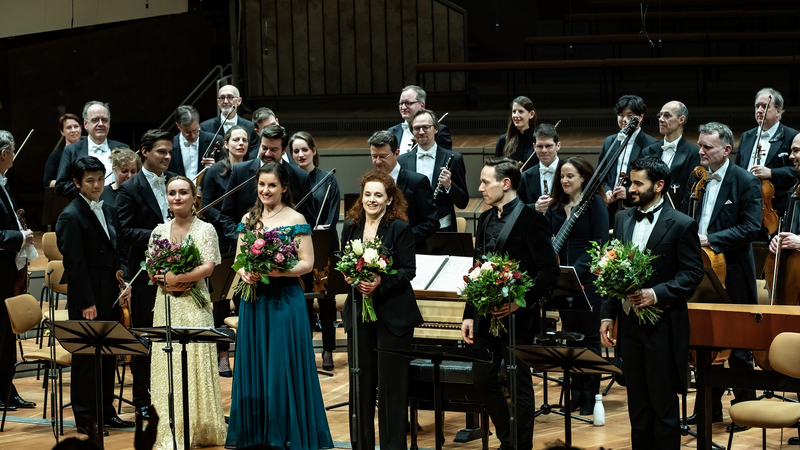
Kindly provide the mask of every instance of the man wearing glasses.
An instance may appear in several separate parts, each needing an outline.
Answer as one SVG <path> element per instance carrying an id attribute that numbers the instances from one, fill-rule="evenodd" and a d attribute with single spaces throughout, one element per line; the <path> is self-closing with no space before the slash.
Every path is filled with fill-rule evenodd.
<path id="1" fill-rule="evenodd" d="M 200 130 L 215 134 L 222 123 L 223 127 L 219 134 L 223 136 L 232 126 L 237 125 L 244 127 L 247 131 L 250 138 L 249 142 L 255 142 L 258 138 L 254 131 L 254 123 L 238 115 L 238 108 L 242 101 L 239 91 L 234 85 L 224 85 L 219 91 L 217 98 L 217 103 L 220 110 L 220 114 L 214 118 L 203 121 L 200 125 Z"/>
<path id="2" fill-rule="evenodd" d="M 410 128 L 410 121 L 419 110 L 425 108 L 426 104 L 426 93 L 421 87 L 413 85 L 409 85 L 402 90 L 398 106 L 403 122 L 392 127 L 388 131 L 393 133 L 399 144 L 400 153 L 403 154 L 411 151 L 415 137 Z M 452 142 L 450 132 L 447 126 L 440 124 L 436 140 L 437 145 L 448 150 L 452 150 Z"/>
<path id="3" fill-rule="evenodd" d="M 108 104 L 98 101 L 90 101 L 85 104 L 82 114 L 85 128 L 88 134 L 88 139 L 82 139 L 65 147 L 56 177 L 56 194 L 73 199 L 79 194 L 72 180 L 72 165 L 77 159 L 88 156 L 93 156 L 99 159 L 104 165 L 106 174 L 112 174 L 112 169 L 110 158 L 111 150 L 121 147 L 129 147 L 122 143 L 108 139 L 107 135 L 110 129 L 110 110 Z M 105 179 L 105 185 L 115 182 L 115 177 L 110 176 Z"/>

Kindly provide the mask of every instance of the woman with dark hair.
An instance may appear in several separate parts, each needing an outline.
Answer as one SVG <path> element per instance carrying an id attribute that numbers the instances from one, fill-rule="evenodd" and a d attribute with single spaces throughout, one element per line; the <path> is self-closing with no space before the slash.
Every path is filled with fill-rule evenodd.
<path id="1" fill-rule="evenodd" d="M 58 123 L 60 133 L 64 138 L 63 145 L 61 144 L 50 154 L 46 162 L 44 172 L 44 177 L 43 181 L 44 187 L 55 187 L 55 183 L 60 162 L 63 154 L 63 150 L 66 146 L 81 140 L 81 121 L 79 117 L 68 112 L 60 117 Z"/>
<path id="2" fill-rule="evenodd" d="M 536 123 L 535 110 L 533 102 L 527 97 L 523 96 L 519 96 L 513 100 L 511 107 L 512 107 L 506 134 L 501 135 L 498 141 L 495 151 L 495 156 L 505 156 L 523 163 L 527 161 L 529 157 L 533 156 L 526 166 L 528 168 L 533 166 L 538 163 L 538 159 L 535 155 L 534 148 L 536 139 L 533 135 Z"/>
<path id="3" fill-rule="evenodd" d="M 581 333 L 585 336 L 582 345 L 599 355 L 601 350 L 599 331 L 601 298 L 597 293 L 593 282 L 595 277 L 589 270 L 590 256 L 587 252 L 591 247 L 591 241 L 603 245 L 608 239 L 608 210 L 601 196 L 601 192 L 584 193 L 583 188 L 590 180 L 594 172 L 593 166 L 584 158 L 577 156 L 562 161 L 557 168 L 554 179 L 561 181 L 553 185 L 552 202 L 545 215 L 549 223 L 553 236 L 557 235 L 563 224 L 570 218 L 573 208 L 577 206 L 584 195 L 592 195 L 591 202 L 585 213 L 578 218 L 559 254 L 560 264 L 574 267 L 593 309 L 591 312 L 583 312 L 561 311 L 562 330 Z M 580 409 L 580 415 L 592 415 L 595 402 L 595 395 L 599 393 L 600 375 L 572 375 L 570 411 Z"/>
<path id="4" fill-rule="evenodd" d="M 233 165 L 243 161 L 248 151 L 248 131 L 243 127 L 235 124 L 224 135 L 222 151 L 222 157 L 219 162 L 207 169 L 202 181 L 202 193 L 201 208 L 205 207 L 221 197 L 227 190 Z M 220 203 L 204 212 L 204 216 L 215 228 L 219 237 L 220 251 L 223 255 L 234 251 L 236 242 L 226 237 L 219 217 L 222 204 Z M 225 377 L 232 377 L 232 372 L 229 359 L 229 343 L 217 343 L 219 375 Z M 214 323 L 217 328 L 223 326 L 225 318 L 231 315 L 230 302 L 226 301 L 216 301 L 214 305 Z"/>
<path id="5" fill-rule="evenodd" d="M 375 388 L 378 388 L 379 435 L 382 450 L 407 449 L 406 434 L 409 359 L 377 350 L 403 348 L 411 344 L 414 328 L 423 322 L 410 282 L 415 276 L 415 242 L 407 221 L 405 198 L 389 174 L 372 170 L 361 178 L 361 199 L 348 211 L 342 234 L 342 249 L 352 240 L 359 239 L 365 242 L 380 238 L 384 253 L 392 257 L 392 270 L 396 270 L 395 275 L 380 274 L 371 282 L 359 281 L 354 290 L 358 307 L 353 322 L 352 293 L 345 305 L 342 315 L 348 338 L 348 360 L 352 366 L 357 346 L 360 375 L 350 377 L 350 418 L 357 410 L 359 423 L 350 422 L 351 440 L 359 442 L 359 448 L 374 448 L 375 442 L 374 428 Z M 361 319 L 362 295 L 372 295 L 377 321 L 364 323 Z M 360 395 L 358 410 L 354 393 L 357 382 Z M 354 343 L 352 330 L 357 327 L 358 342 Z M 348 283 L 354 282 L 346 277 Z M 362 434 L 356 435 L 358 429 Z"/>
<path id="6" fill-rule="evenodd" d="M 240 234 L 238 253 L 245 231 L 256 229 L 274 230 L 297 243 L 297 264 L 287 272 L 273 271 L 269 273 L 269 284 L 260 283 L 260 274 L 237 270 L 243 282 L 256 285 L 257 298 L 253 301 L 242 301 L 240 305 L 237 344 L 236 370 L 234 374 L 230 418 L 225 448 L 240 448 L 259 444 L 270 447 L 308 450 L 333 447 L 319 383 L 304 297 L 298 277 L 312 270 L 314 258 L 311 229 L 301 214 L 294 210 L 289 185 L 288 171 L 279 163 L 271 162 L 264 165 L 256 172 L 257 188 L 257 202 L 244 216 L 239 226 Z"/>
<path id="7" fill-rule="evenodd" d="M 314 216 L 318 218 L 314 229 L 328 229 L 332 230 L 330 244 L 330 256 L 337 251 L 339 242 L 337 228 L 340 210 L 340 190 L 336 179 L 333 175 L 326 184 L 315 191 L 312 197 Z M 311 186 L 316 186 L 329 172 L 319 169 L 319 155 L 313 137 L 305 131 L 300 131 L 291 136 L 288 145 L 291 154 L 298 166 L 309 174 L 309 181 Z M 336 304 L 333 294 L 318 299 L 323 346 L 322 359 L 322 369 L 329 371 L 334 369 L 333 352 L 336 348 L 334 323 L 336 319 Z M 313 299 L 308 299 L 309 314 L 313 316 Z M 308 283 L 313 281 L 310 276 L 308 281 L 304 280 L 307 288 L 311 287 Z M 316 324 L 316 319 L 312 319 L 312 323 Z"/>
<path id="8" fill-rule="evenodd" d="M 124 182 L 130 179 L 140 171 L 142 167 L 142 159 L 134 152 L 128 148 L 118 148 L 111 151 L 110 159 L 112 166 L 112 171 L 114 178 L 114 182 L 104 188 L 101 199 L 111 205 L 115 205 L 117 191 Z"/>

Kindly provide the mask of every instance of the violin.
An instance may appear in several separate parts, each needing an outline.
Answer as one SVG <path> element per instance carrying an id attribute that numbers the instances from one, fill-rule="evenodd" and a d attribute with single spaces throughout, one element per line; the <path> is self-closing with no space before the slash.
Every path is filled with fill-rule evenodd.
<path id="1" fill-rule="evenodd" d="M 546 179 L 543 180 L 543 190 L 542 194 L 545 196 L 549 196 L 549 190 L 548 183 Z"/>
<path id="2" fill-rule="evenodd" d="M 28 270 L 29 261 L 26 260 L 25 266 L 18 270 L 14 281 L 13 290 L 14 296 L 19 295 L 26 294 L 28 291 L 30 278 L 30 274 Z M 28 230 L 25 218 L 25 211 L 19 208 L 16 212 L 17 217 L 21 225 L 23 230 Z"/>
<path id="3" fill-rule="evenodd" d="M 132 325 L 130 304 L 126 298 L 120 296 L 119 301 L 119 322 L 128 329 L 130 329 Z M 115 275 L 122 293 L 127 287 L 127 285 L 123 278 L 123 270 L 118 270 Z M 132 362 L 134 356 L 130 355 L 121 355 L 120 359 L 128 363 Z"/>
<path id="4" fill-rule="evenodd" d="M 696 166 L 693 172 L 694 176 L 699 179 L 692 187 L 691 191 L 689 212 L 691 217 L 698 221 L 697 210 L 698 205 L 703 203 L 702 197 L 705 192 L 706 185 L 708 184 L 708 171 L 702 166 Z M 703 252 L 702 257 L 705 268 L 711 268 L 719 279 L 722 286 L 725 287 L 726 275 L 727 271 L 726 262 L 723 254 L 716 252 L 708 247 L 702 247 Z"/>
<path id="5" fill-rule="evenodd" d="M 624 172 L 620 172 L 615 188 L 622 187 L 629 179 L 628 175 Z M 628 208 L 624 204 L 624 200 L 620 198 L 617 202 L 617 212 Z"/>
<path id="6" fill-rule="evenodd" d="M 762 226 L 767 230 L 767 234 L 771 235 L 775 234 L 779 227 L 780 220 L 777 213 L 772 206 L 772 201 L 775 195 L 775 189 L 773 184 L 767 179 L 761 179 L 762 189 Z M 759 133 L 757 139 L 757 146 L 753 153 L 752 162 L 752 166 L 762 165 L 761 156 L 762 151 L 761 138 L 763 131 L 763 124 L 764 118 L 759 127 Z M 765 118 L 772 101 L 772 96 L 770 96 L 765 108 L 764 117 Z"/>

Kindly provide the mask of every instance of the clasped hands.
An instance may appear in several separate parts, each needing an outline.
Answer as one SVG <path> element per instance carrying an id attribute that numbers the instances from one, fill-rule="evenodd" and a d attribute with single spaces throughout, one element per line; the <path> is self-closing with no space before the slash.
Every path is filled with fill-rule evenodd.
<path id="1" fill-rule="evenodd" d="M 153 279 L 158 282 L 164 284 L 168 291 L 169 292 L 173 292 L 184 291 L 188 290 L 194 286 L 195 282 L 193 281 L 185 282 L 187 281 L 178 281 L 182 277 L 171 272 L 167 272 L 166 274 L 157 274 L 153 276 Z"/>
<path id="2" fill-rule="evenodd" d="M 634 308 L 641 308 L 655 305 L 655 294 L 652 288 L 645 288 L 627 296 L 627 300 L 631 302 Z M 612 320 L 602 320 L 600 328 L 600 337 L 603 344 L 607 347 L 613 347 L 615 344 L 610 336 L 614 323 Z"/>
<path id="3" fill-rule="evenodd" d="M 370 296 L 381 283 L 380 275 L 376 275 L 375 279 L 371 282 L 363 281 L 357 281 L 343 274 L 344 278 L 347 283 L 351 285 L 357 283 L 355 286 L 362 294 Z"/>

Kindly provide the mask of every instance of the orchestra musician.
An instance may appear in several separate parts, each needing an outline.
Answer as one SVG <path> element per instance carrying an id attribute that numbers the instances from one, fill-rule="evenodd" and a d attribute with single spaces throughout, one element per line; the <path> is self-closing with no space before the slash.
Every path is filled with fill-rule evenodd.
<path id="1" fill-rule="evenodd" d="M 534 153 L 534 146 L 537 140 L 534 134 L 534 128 L 536 125 L 535 108 L 533 103 L 528 97 L 520 96 L 512 100 L 511 111 L 506 133 L 500 136 L 496 145 L 495 154 L 496 157 L 505 156 L 524 164 L 530 158 L 530 160 L 524 170 L 529 168 L 538 162 L 538 154 L 531 158 Z"/>
<path id="2" fill-rule="evenodd" d="M 659 128 L 659 132 L 664 136 L 663 142 L 658 142 L 642 150 L 642 156 L 654 156 L 659 158 L 670 168 L 671 176 L 671 186 L 667 186 L 667 194 L 671 200 L 673 208 L 679 208 L 687 190 L 687 181 L 695 167 L 701 164 L 698 146 L 683 137 L 685 127 L 688 121 L 688 109 L 682 102 L 672 101 L 665 104 L 657 115 Z"/>
<path id="3" fill-rule="evenodd" d="M 116 203 L 116 197 L 119 187 L 126 181 L 130 179 L 140 171 L 142 166 L 142 162 L 138 155 L 129 148 L 118 148 L 111 151 L 110 160 L 111 159 L 114 182 L 102 191 L 101 198 L 105 204 L 114 207 Z"/>
<path id="4" fill-rule="evenodd" d="M 152 231 L 160 224 L 167 221 L 168 204 L 166 189 L 166 180 L 176 175 L 167 171 L 171 158 L 173 136 L 169 132 L 157 129 L 146 131 L 141 140 L 142 170 L 122 185 L 118 191 L 116 207 L 120 222 L 122 242 L 128 247 L 127 264 L 130 269 L 126 281 L 132 284 L 131 317 L 134 328 L 152 327 L 156 293 L 156 285 L 148 285 L 149 279 L 146 274 L 139 275 L 132 283 L 130 278 L 134 276 L 143 261 Z M 138 356 L 133 359 L 132 367 L 133 379 L 133 402 L 136 408 L 136 413 L 146 419 L 150 419 L 150 356 Z"/>
<path id="5" fill-rule="evenodd" d="M 398 163 L 400 152 L 397 139 L 390 131 L 376 131 L 368 140 L 370 147 L 370 155 L 373 166 L 376 170 L 389 174 L 403 194 L 409 209 L 406 212 L 415 242 L 416 253 L 427 253 L 427 238 L 436 233 L 439 227 L 437 208 L 433 202 L 433 193 L 430 182 L 425 176 L 414 171 L 402 168 Z"/>
<path id="6" fill-rule="evenodd" d="M 8 169 L 12 167 L 15 153 L 15 142 L 11 133 L 0 129 L 0 298 L 5 304 L 5 299 L 14 296 L 14 282 L 20 270 L 24 265 L 17 265 L 18 254 L 24 249 L 34 244 L 34 236 L 32 231 L 24 229 L 18 219 L 16 213 L 17 209 L 5 174 Z M 21 408 L 35 408 L 35 403 L 23 400 L 19 395 L 13 383 L 12 376 L 13 367 L 17 361 L 16 350 L 16 339 L 12 329 L 7 309 L 3 305 L 0 309 L 0 411 L 7 409 L 11 411 Z M 8 389 L 11 389 L 9 405 L 5 405 Z"/>
<path id="7" fill-rule="evenodd" d="M 59 166 L 63 153 L 65 147 L 76 142 L 81 139 L 81 128 L 80 119 L 74 114 L 68 113 L 61 116 L 58 121 L 60 134 L 64 137 L 64 143 L 51 152 L 45 164 L 43 182 L 44 187 L 55 187 Z"/>
<path id="8" fill-rule="evenodd" d="M 757 304 L 755 264 L 752 243 L 761 228 L 762 219 L 761 186 L 759 179 L 752 176 L 744 169 L 730 162 L 728 157 L 734 143 L 733 133 L 725 124 L 710 122 L 699 127 L 700 133 L 698 141 L 701 164 L 709 169 L 708 179 L 703 200 L 698 204 L 695 214 L 699 229 L 698 234 L 701 245 L 724 255 L 726 264 L 725 290 L 734 304 Z M 753 369 L 753 356 L 750 350 L 733 349 L 728 363 L 731 368 L 742 369 Z M 712 422 L 722 422 L 722 388 L 712 388 Z M 755 399 L 755 394 L 753 390 L 734 388 L 734 403 Z M 689 191 L 682 202 L 682 211 L 689 211 Z M 689 179 L 689 184 L 694 185 L 698 178 L 693 174 Z M 741 431 L 748 428 L 732 424 L 734 431 Z M 696 423 L 696 414 L 687 418 L 689 423 Z"/>
<path id="9" fill-rule="evenodd" d="M 778 243 L 780 240 L 780 249 L 800 249 L 800 235 L 796 234 L 800 231 L 800 214 L 797 213 L 791 226 L 792 232 L 782 232 L 778 235 L 774 236 L 770 243 L 770 251 L 774 254 L 777 250 Z M 793 138 L 791 145 L 790 159 L 794 165 L 795 171 L 800 173 L 800 133 Z"/>
<path id="10" fill-rule="evenodd" d="M 403 169 L 419 173 L 426 176 L 434 192 L 432 199 L 437 208 L 438 213 L 439 229 L 443 231 L 457 231 L 455 208 L 466 208 L 469 201 L 469 196 L 466 184 L 466 171 L 463 158 L 460 153 L 454 152 L 438 145 L 435 139 L 441 127 L 434 112 L 421 107 L 414 115 L 409 122 L 418 146 L 415 150 L 399 156 L 398 163 Z"/>
<path id="11" fill-rule="evenodd" d="M 205 157 L 205 152 L 214 141 L 222 142 L 222 134 L 214 136 L 214 132 L 208 132 L 200 129 L 198 112 L 192 105 L 180 105 L 174 113 L 174 120 L 179 132 L 174 138 L 173 142 L 172 159 L 168 170 L 179 175 L 185 176 L 191 180 L 195 180 L 197 174 L 205 168 L 211 167 L 216 162 L 213 155 Z"/>
<path id="12" fill-rule="evenodd" d="M 597 293 L 593 280 L 597 278 L 591 272 L 589 268 L 591 257 L 588 252 L 593 241 L 602 246 L 608 239 L 608 210 L 602 198 L 602 192 L 583 192 L 584 185 L 589 182 L 594 173 L 594 168 L 585 158 L 578 156 L 564 160 L 558 167 L 554 178 L 560 182 L 553 186 L 552 201 L 545 214 L 551 235 L 556 236 L 566 221 L 570 218 L 572 209 L 578 205 L 585 194 L 593 197 L 588 210 L 578 218 L 559 254 L 561 265 L 573 266 L 584 287 L 586 295 L 592 307 L 592 311 L 561 311 L 562 330 L 583 334 L 584 338 L 580 345 L 600 355 L 601 347 L 599 334 L 601 297 Z M 600 383 L 600 375 L 579 375 L 572 375 L 570 412 L 579 409 L 581 415 L 592 415 L 595 403 L 595 396 L 599 393 Z M 546 141 L 537 136 L 537 147 Z"/>
<path id="13" fill-rule="evenodd" d="M 75 185 L 79 195 L 68 204 L 60 215 L 56 224 L 56 233 L 59 251 L 63 254 L 64 269 L 68 279 L 68 311 L 70 320 L 89 320 L 116 321 L 119 317 L 119 306 L 114 303 L 121 291 L 115 273 L 122 268 L 120 256 L 120 223 L 113 205 L 100 200 L 105 181 L 105 167 L 96 157 L 88 156 L 75 161 L 72 172 Z M 72 360 L 71 402 L 78 433 L 89 434 L 95 417 L 102 417 L 105 427 L 124 428 L 134 427 L 135 423 L 118 418 L 113 404 L 116 363 L 116 356 L 102 356 L 102 372 L 99 381 L 95 376 L 95 359 L 93 355 L 82 355 L 74 354 Z M 102 411 L 97 411 L 96 383 L 102 383 Z M 125 289 L 125 296 L 130 298 L 130 289 Z"/>
<path id="14" fill-rule="evenodd" d="M 681 442 L 678 394 L 685 391 L 688 386 L 689 322 L 687 302 L 702 279 L 704 273 L 697 233 L 697 223 L 689 217 L 673 209 L 663 197 L 663 192 L 670 183 L 670 172 L 666 164 L 656 157 L 645 157 L 631 162 L 630 169 L 631 183 L 630 192 L 635 207 L 619 212 L 615 218 L 613 238 L 632 242 L 641 248 L 648 248 L 658 257 L 651 262 L 655 272 L 639 292 L 629 295 L 624 302 L 614 299 L 604 299 L 602 303 L 600 335 L 605 346 L 614 346 L 609 335 L 616 320 L 618 324 L 618 346 L 623 360 L 628 400 L 628 411 L 631 424 L 631 443 L 633 448 L 679 449 Z M 636 315 L 630 308 L 652 306 L 663 309 L 661 316 L 655 324 L 640 324 Z"/>
<path id="15" fill-rule="evenodd" d="M 258 139 L 261 130 L 267 126 L 275 124 L 279 125 L 279 121 L 275 113 L 270 108 L 262 107 L 257 109 L 253 112 L 252 119 L 254 126 L 254 134 L 257 139 L 250 141 L 248 155 L 247 159 L 256 159 L 258 155 L 258 150 L 260 146 L 260 139 Z M 283 155 L 285 160 L 290 160 L 287 155 Z"/>
<path id="16" fill-rule="evenodd" d="M 226 85 L 219 88 L 217 99 L 217 105 L 221 113 L 215 117 L 206 120 L 200 123 L 200 129 L 213 135 L 222 127 L 220 134 L 227 133 L 231 126 L 238 125 L 243 127 L 248 131 L 249 142 L 253 142 L 257 140 L 258 136 L 255 132 L 254 123 L 238 115 L 238 108 L 242 102 L 239 89 L 232 85 Z"/>
<path id="17" fill-rule="evenodd" d="M 561 145 L 556 128 L 550 124 L 540 124 L 532 134 L 535 141 L 535 153 L 539 162 L 522 172 L 518 193 L 520 200 L 527 204 L 534 204 L 536 211 L 544 215 L 551 203 L 551 194 L 555 188 L 555 183 L 560 183 L 559 179 L 554 176 L 560 160 L 557 155 Z"/>
<path id="18" fill-rule="evenodd" d="M 421 87 L 414 85 L 408 85 L 402 89 L 399 101 L 398 106 L 403 122 L 388 129 L 396 138 L 401 155 L 410 151 L 413 146 L 415 137 L 411 129 L 411 120 L 418 111 L 426 107 L 426 102 L 427 94 Z M 452 141 L 449 129 L 445 124 L 440 124 L 439 131 L 435 138 L 437 145 L 448 150 L 452 150 Z"/>
<path id="19" fill-rule="evenodd" d="M 518 262 L 521 270 L 526 271 L 534 281 L 534 285 L 526 294 L 526 308 L 519 309 L 516 304 L 505 305 L 492 313 L 500 319 L 516 314 L 516 342 L 520 344 L 532 343 L 539 330 L 539 300 L 555 286 L 560 274 L 557 258 L 549 241 L 548 225 L 544 217 L 517 197 L 520 174 L 518 161 L 503 157 L 493 157 L 486 161 L 481 173 L 479 190 L 485 202 L 491 209 L 482 213 L 478 221 L 475 252 L 476 259 L 488 253 L 507 253 L 509 258 Z M 499 338 L 489 332 L 490 319 L 479 316 L 474 305 L 467 303 L 464 310 L 461 329 L 462 339 L 477 348 L 490 350 L 495 356 L 491 363 L 473 363 L 474 384 L 481 396 L 501 442 L 501 449 L 512 449 L 509 406 L 499 382 L 501 359 L 510 362 L 507 333 L 502 330 Z M 516 416 L 518 443 L 517 450 L 528 450 L 532 448 L 535 402 L 530 369 L 523 361 L 517 359 L 517 412 Z"/>
<path id="20" fill-rule="evenodd" d="M 56 194 L 73 199 L 79 194 L 72 180 L 71 167 L 76 159 L 87 156 L 93 156 L 99 159 L 104 165 L 106 173 L 112 173 L 112 165 L 110 159 L 111 149 L 126 147 L 126 145 L 107 138 L 111 124 L 109 107 L 107 103 L 96 101 L 90 101 L 85 104 L 82 115 L 84 121 L 83 125 L 88 134 L 88 138 L 79 140 L 65 147 L 59 166 L 56 182 Z M 115 180 L 110 176 L 104 183 L 110 184 Z"/>

